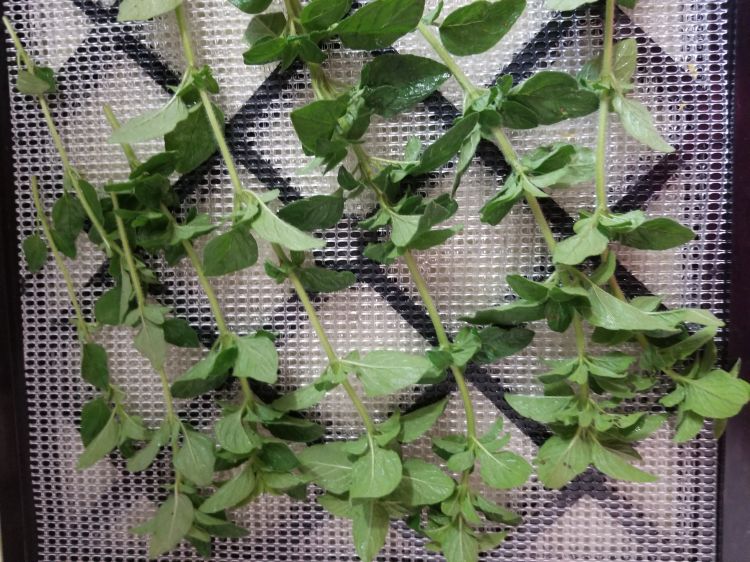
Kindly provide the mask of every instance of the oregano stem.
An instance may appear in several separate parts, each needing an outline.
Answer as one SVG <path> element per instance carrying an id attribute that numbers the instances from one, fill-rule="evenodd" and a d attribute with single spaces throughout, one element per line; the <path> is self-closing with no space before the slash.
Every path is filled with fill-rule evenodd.
<path id="1" fill-rule="evenodd" d="M 435 329 L 438 341 L 441 347 L 448 347 L 450 343 L 436 306 L 428 288 L 425 280 L 413 255 L 410 250 L 406 250 L 403 256 L 413 280 Z M 451 365 L 451 371 L 458 387 L 463 403 L 467 425 L 467 432 L 470 441 L 476 437 L 476 419 L 473 405 L 463 371 L 455 365 Z"/>
<path id="2" fill-rule="evenodd" d="M 146 322 L 145 313 L 146 301 L 143 289 L 133 256 L 124 222 L 120 216 L 115 212 L 114 215 L 117 227 L 122 243 L 124 255 L 129 272 L 129 274 L 136 296 L 136 300 L 142 324 L 145 326 Z M 153 366 L 160 378 L 168 418 L 171 422 L 177 419 L 175 413 L 172 396 L 167 375 L 163 366 Z M 109 194 L 115 211 L 120 209 L 117 195 L 114 193 Z"/>
<path id="3" fill-rule="evenodd" d="M 36 176 L 31 176 L 31 191 L 34 204 L 40 224 L 57 266 L 64 279 L 67 293 L 75 314 L 81 334 L 86 342 L 92 342 L 92 337 L 80 305 L 72 277 L 52 236 L 52 229 L 46 216 L 39 192 L 38 185 L 38 181 Z"/>
<path id="4" fill-rule="evenodd" d="M 175 12 L 180 38 L 186 62 L 189 68 L 195 67 L 195 56 L 186 15 L 184 3 L 182 3 L 176 7 Z"/>
<path id="5" fill-rule="evenodd" d="M 187 240 L 182 240 L 181 244 L 186 253 L 201 286 L 207 298 L 221 336 L 226 337 L 231 336 L 222 308 L 214 290 L 206 274 L 201 261 L 191 241 Z M 121 146 L 132 168 L 139 166 L 140 162 L 132 146 L 122 142 Z M 243 378 L 238 377 L 246 404 L 252 402 L 254 396 L 247 380 Z M 120 124 L 110 106 L 104 105 L 104 112 L 113 130 L 118 130 Z M 161 204 L 161 211 L 173 225 L 177 225 L 176 219 L 166 205 Z"/>
<path id="6" fill-rule="evenodd" d="M 311 325 L 331 365 L 337 365 L 340 361 L 321 322 L 307 291 L 294 271 L 290 271 L 288 275 L 290 281 L 308 316 Z M 374 434 L 375 426 L 364 404 L 358 395 L 356 390 L 346 378 L 341 384 L 353 404 L 364 424 L 368 435 Z M 278 244 L 272 244 L 272 248 L 278 258 L 281 265 L 287 264 L 288 260 L 283 248 Z"/>
<path id="7" fill-rule="evenodd" d="M 608 207 L 607 192 L 607 150 L 610 103 L 610 94 L 608 88 L 601 91 L 598 113 L 598 127 L 596 157 L 596 170 L 595 179 L 597 203 L 596 213 L 601 214 L 607 211 Z M 604 30 L 604 41 L 600 77 L 600 81 L 606 85 L 610 85 L 612 70 L 615 0 L 607 0 L 603 22 Z"/>

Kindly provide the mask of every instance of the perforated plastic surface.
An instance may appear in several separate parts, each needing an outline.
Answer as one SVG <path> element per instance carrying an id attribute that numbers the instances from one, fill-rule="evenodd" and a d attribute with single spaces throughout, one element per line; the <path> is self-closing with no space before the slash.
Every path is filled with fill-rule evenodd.
<path id="1" fill-rule="evenodd" d="M 671 156 L 656 155 L 627 137 L 617 124 L 610 142 L 610 198 L 617 210 L 641 209 L 676 217 L 695 229 L 699 239 L 680 250 L 657 253 L 623 249 L 620 281 L 630 294 L 657 292 L 671 305 L 705 306 L 723 316 L 725 306 L 729 167 L 727 81 L 727 11 L 723 2 L 640 0 L 637 10 L 618 13 L 617 36 L 639 39 L 638 98 L 656 112 L 658 126 L 678 150 Z M 33 276 L 21 266 L 31 453 L 40 558 L 44 562 L 144 560 L 145 544 L 126 529 L 152 513 L 167 471 L 164 463 L 142 475 L 130 475 L 115 457 L 81 474 L 74 469 L 81 446 L 76 426 L 80 406 L 92 393 L 78 376 L 79 357 L 63 282 L 52 266 Z M 644 561 L 698 562 L 715 560 L 717 451 L 708 433 L 683 447 L 674 445 L 667 427 L 639 447 L 647 467 L 661 477 L 655 484 L 623 484 L 589 470 L 563 491 L 548 491 L 533 479 L 524 489 L 497 495 L 524 515 L 525 521 L 487 560 L 522 562 Z M 52 108 L 74 163 L 95 184 L 126 177 L 128 166 L 116 147 L 103 142 L 109 132 L 100 107 L 109 102 L 122 119 L 152 108 L 167 98 L 166 85 L 176 83 L 183 64 L 173 17 L 141 25 L 115 23 L 116 8 L 90 0 L 9 0 L 5 8 L 34 56 L 57 70 L 62 92 L 52 98 Z M 289 112 L 311 98 L 306 74 L 243 66 L 242 30 L 249 19 L 222 0 L 185 0 L 200 60 L 211 63 L 223 88 L 218 100 L 228 116 L 228 133 L 247 188 L 281 190 L 283 199 L 334 190 L 334 179 L 297 171 L 307 163 L 290 126 Z M 506 170 L 495 148 L 483 145 L 459 192 L 461 234 L 441 248 L 418 256 L 449 330 L 458 330 L 461 314 L 511 298 L 504 275 L 543 273 L 550 264 L 528 210 L 519 206 L 498 228 L 480 224 L 477 209 L 497 188 Z M 325 235 L 328 246 L 315 257 L 323 263 L 356 272 L 357 287 L 316 303 L 337 350 L 392 348 L 421 351 L 431 344 L 434 334 L 404 266 L 381 267 L 361 257 L 366 237 L 355 224 L 371 207 L 365 201 L 348 209 L 347 220 Z M 355 560 L 347 523 L 333 519 L 314 504 L 269 497 L 241 511 L 238 519 L 252 531 L 246 539 L 217 541 L 213 560 L 304 561 Z M 516 27 L 491 53 L 460 59 L 472 79 L 486 85 L 502 70 L 519 80 L 539 68 L 576 69 L 596 52 L 601 38 L 598 7 L 563 16 L 545 11 L 542 0 L 534 0 Z M 281 391 L 316 377 L 325 361 L 305 316 L 287 285 L 277 286 L 257 267 L 218 282 L 218 292 L 232 326 L 242 332 L 265 327 L 280 332 Z M 503 401 L 503 392 L 534 391 L 541 358 L 561 357 L 571 350 L 571 340 L 540 328 L 533 346 L 517 356 L 469 373 L 482 425 L 504 414 L 513 433 L 512 447 L 531 458 L 544 437 L 540 428 L 516 416 Z M 12 92 L 13 137 L 19 231 L 28 236 L 34 221 L 28 186 L 30 174 L 39 174 L 48 206 L 60 190 L 61 167 L 34 100 Z M 397 155 L 410 134 L 428 141 L 452 121 L 461 98 L 456 85 L 451 83 L 411 114 L 394 121 L 378 121 L 369 135 L 371 151 L 382 156 Z M 162 408 L 157 378 L 133 349 L 127 331 L 107 330 L 101 339 L 110 351 L 112 374 L 147 420 L 159 418 Z M 163 270 L 164 289 L 152 298 L 175 308 L 211 341 L 214 327 L 209 309 L 190 269 Z M 178 183 L 186 202 L 218 214 L 231 208 L 231 190 L 221 161 L 216 157 Z M 587 118 L 512 136 L 522 152 L 562 138 L 593 146 L 596 123 Z M 109 284 L 98 253 L 87 246 L 72 267 L 87 314 L 94 300 Z M 311 416 L 325 423 L 332 438 L 360 431 L 355 413 L 343 395 L 334 393 Z M 380 561 L 438 560 L 406 526 L 394 525 Z M 565 192 L 544 206 L 559 232 L 568 232 L 576 210 L 593 205 L 592 185 Z M 433 400 L 455 390 L 449 381 L 435 387 L 415 389 L 390 402 L 367 402 L 379 419 L 397 407 Z M 330 67 L 342 81 L 352 82 L 365 56 L 331 47 Z M 215 412 L 213 399 L 182 401 L 181 413 L 207 429 Z M 462 427 L 462 415 L 454 397 L 437 431 Z M 185 369 L 201 352 L 178 352 L 168 361 L 173 375 Z M 449 168 L 423 185 L 430 194 L 450 188 L 452 173 Z M 397 50 L 431 56 L 427 47 L 416 35 L 398 43 Z M 164 560 L 199 560 L 185 548 Z M 430 455 L 425 438 L 414 446 L 415 453 Z"/>

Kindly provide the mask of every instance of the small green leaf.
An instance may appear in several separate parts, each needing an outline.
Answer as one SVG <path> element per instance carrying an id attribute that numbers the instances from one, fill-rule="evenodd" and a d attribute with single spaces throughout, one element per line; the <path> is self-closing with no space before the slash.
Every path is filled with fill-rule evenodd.
<path id="1" fill-rule="evenodd" d="M 592 449 L 590 444 L 578 436 L 568 437 L 553 435 L 540 447 L 536 460 L 538 475 L 544 485 L 549 488 L 558 489 L 562 487 L 578 475 L 585 471 L 592 461 Z"/>
<path id="2" fill-rule="evenodd" d="M 409 459 L 403 462 L 403 477 L 397 489 L 393 492 L 393 496 L 406 505 L 411 506 L 431 505 L 442 502 L 452 494 L 455 488 L 455 482 L 438 467 L 419 459 Z"/>
<path id="3" fill-rule="evenodd" d="M 215 460 L 214 444 L 212 440 L 200 433 L 190 430 L 183 430 L 183 441 L 182 446 L 174 456 L 173 461 L 175 468 L 185 477 L 198 486 L 205 486 L 212 483 Z"/>
<path id="4" fill-rule="evenodd" d="M 100 432 L 104 429 L 112 414 L 108 404 L 103 398 L 96 398 L 86 403 L 82 408 L 80 422 L 80 431 L 81 437 L 84 447 L 87 447 Z"/>
<path id="5" fill-rule="evenodd" d="M 77 470 L 83 470 L 92 466 L 107 455 L 118 445 L 119 441 L 120 428 L 113 411 L 106 424 L 96 436 L 92 439 L 78 459 Z"/>
<path id="6" fill-rule="evenodd" d="M 158 454 L 161 447 L 167 444 L 171 434 L 171 429 L 169 424 L 165 422 L 152 437 L 146 446 L 141 449 L 128 459 L 127 464 L 128 471 L 135 473 L 145 470 L 152 464 Z"/>
<path id="7" fill-rule="evenodd" d="M 96 343 L 85 343 L 82 347 L 81 372 L 83 379 L 102 391 L 109 389 L 109 375 L 107 353 L 104 347 Z"/>
<path id="8" fill-rule="evenodd" d="M 562 72 L 552 71 L 543 71 L 536 74 L 520 85 L 513 88 L 507 98 L 510 102 L 522 105 L 533 113 L 540 124 L 549 125 L 568 119 L 585 116 L 597 110 L 600 101 L 596 94 L 583 88 L 574 77 Z"/>
<path id="9" fill-rule="evenodd" d="M 352 531 L 355 549 L 360 559 L 364 562 L 372 562 L 385 543 L 389 528 L 389 516 L 385 508 L 375 501 L 362 501 L 353 505 L 351 509 L 351 516 L 353 520 Z"/>
<path id="10" fill-rule="evenodd" d="M 424 0 L 374 0 L 358 10 L 351 16 L 345 19 L 337 26 L 336 30 L 345 46 L 351 49 L 372 50 L 389 47 L 399 38 L 414 30 L 420 22 L 424 9 Z"/>
<path id="11" fill-rule="evenodd" d="M 32 273 L 37 273 L 43 268 L 48 258 L 48 249 L 46 244 L 39 234 L 34 234 L 24 239 L 22 244 L 22 248 L 27 264 L 28 270 Z"/>
<path id="12" fill-rule="evenodd" d="M 57 200 L 54 205 L 52 211 L 52 216 L 56 234 L 74 244 L 79 234 L 83 230 L 86 214 L 80 202 L 75 196 L 65 193 Z"/>
<path id="13" fill-rule="evenodd" d="M 545 396 L 527 396 L 511 394 L 505 396 L 507 403 L 522 416 L 543 423 L 552 423 L 559 420 L 561 415 L 573 404 L 574 399 L 569 397 Z"/>
<path id="14" fill-rule="evenodd" d="M 431 59 L 413 55 L 383 54 L 364 66 L 361 73 L 360 84 L 364 91 L 364 97 L 368 106 L 380 116 L 389 117 L 408 110 L 431 94 L 452 75 L 446 66 Z"/>
<path id="15" fill-rule="evenodd" d="M 191 398 L 217 388 L 226 380 L 229 371 L 235 364 L 238 354 L 237 347 L 232 346 L 227 348 L 213 349 L 203 358 L 177 379 L 173 383 L 171 388 L 173 396 L 177 398 Z"/>
<path id="16" fill-rule="evenodd" d="M 402 464 L 398 454 L 393 451 L 380 448 L 371 442 L 368 451 L 354 463 L 352 471 L 352 483 L 349 494 L 353 498 L 378 498 L 386 496 L 395 490 L 402 478 Z"/>
<path id="17" fill-rule="evenodd" d="M 349 11 L 352 5 L 352 0 L 312 0 L 305 5 L 300 14 L 300 21 L 305 30 L 309 32 L 326 30 L 331 26 L 343 18 Z"/>
<path id="18" fill-rule="evenodd" d="M 489 364 L 494 363 L 503 358 L 514 355 L 528 346 L 533 340 L 534 336 L 534 332 L 525 328 L 514 327 L 509 329 L 492 326 L 480 330 L 479 335 L 481 343 L 481 348 L 472 359 L 481 364 Z"/>
<path id="19" fill-rule="evenodd" d="M 509 451 L 493 452 L 480 440 L 476 440 L 475 444 L 480 464 L 480 475 L 486 484 L 497 489 L 509 489 L 523 485 L 528 479 L 532 471 L 531 465 L 518 455 Z"/>
<path id="20" fill-rule="evenodd" d="M 215 139 L 204 104 L 197 104 L 189 109 L 187 118 L 177 123 L 176 127 L 164 136 L 165 149 L 175 153 L 175 168 L 178 173 L 184 174 L 194 170 L 214 154 L 218 148 Z M 224 121 L 224 115 L 220 108 L 212 104 L 212 108 L 218 122 L 223 125 Z"/>
<path id="21" fill-rule="evenodd" d="M 248 427 L 243 420 L 244 413 L 244 409 L 239 409 L 218 419 L 215 429 L 216 438 L 221 447 L 230 452 L 239 455 L 243 455 L 248 454 L 261 446 L 260 437 Z"/>
<path id="22" fill-rule="evenodd" d="M 675 443 L 684 443 L 693 439 L 700 433 L 704 425 L 704 417 L 689 410 L 684 410 L 678 417 L 674 439 Z"/>
<path id="23" fill-rule="evenodd" d="M 440 37 L 444 45 L 453 55 L 466 56 L 484 52 L 495 46 L 508 32 L 522 14 L 526 6 L 526 0 L 501 0 L 494 2 L 489 2 L 485 0 L 477 0 L 450 13 L 444 20 L 440 26 Z"/>
<path id="24" fill-rule="evenodd" d="M 544 303 L 534 303 L 520 299 L 505 305 L 494 308 L 477 311 L 473 317 L 465 317 L 461 319 L 471 324 L 484 325 L 513 326 L 517 324 L 539 320 L 545 317 Z"/>
<path id="25" fill-rule="evenodd" d="M 589 257 L 602 254 L 607 248 L 609 244 L 609 240 L 592 222 L 592 226 L 586 226 L 578 233 L 558 243 L 553 254 L 554 260 L 558 263 L 569 265 L 576 265 L 581 263 Z"/>
<path id="26" fill-rule="evenodd" d="M 256 483 L 256 478 L 251 464 L 248 464 L 244 469 L 228 481 L 220 486 L 217 491 L 203 502 L 199 508 L 202 513 L 215 513 L 232 508 L 242 503 L 253 493 Z"/>
<path id="27" fill-rule="evenodd" d="M 117 20 L 120 21 L 138 21 L 147 20 L 152 18 L 172 11 L 182 4 L 182 0 L 123 0 L 120 5 Z"/>
<path id="28" fill-rule="evenodd" d="M 353 464 L 344 448 L 345 443 L 330 443 L 322 445 L 313 445 L 302 450 L 298 455 L 301 466 L 300 470 L 304 476 L 333 494 L 341 494 L 349 490 L 352 484 Z"/>
<path id="29" fill-rule="evenodd" d="M 356 277 L 352 272 L 346 271 L 333 271 L 325 268 L 315 267 L 297 269 L 297 274 L 302 284 L 307 291 L 328 293 L 340 291 L 344 290 L 352 286 L 356 281 Z"/>
<path id="30" fill-rule="evenodd" d="M 636 229 L 619 237 L 619 241 L 626 246 L 644 250 L 665 250 L 681 246 L 695 239 L 695 232 L 673 220 L 665 217 L 646 221 Z"/>
<path id="31" fill-rule="evenodd" d="M 467 526 L 463 518 L 457 518 L 456 523 L 450 526 L 446 529 L 445 536 L 442 542 L 442 550 L 447 562 L 475 562 L 478 560 L 479 548 L 477 540 L 471 531 Z"/>
<path id="32" fill-rule="evenodd" d="M 613 100 L 612 105 L 616 113 L 620 116 L 621 122 L 627 133 L 636 140 L 658 152 L 669 153 L 674 152 L 674 148 L 664 140 L 654 125 L 651 115 L 646 107 L 641 103 L 635 100 L 627 98 L 622 95 L 616 95 Z"/>
<path id="33" fill-rule="evenodd" d="M 318 229 L 326 229 L 335 227 L 341 219 L 344 209 L 344 200 L 342 196 L 316 195 L 293 202 L 278 210 L 278 217 L 282 220 L 303 231 L 312 231 Z"/>
<path id="34" fill-rule="evenodd" d="M 153 521 L 153 532 L 149 547 L 149 559 L 155 559 L 170 551 L 178 545 L 192 527 L 194 519 L 194 509 L 191 501 L 185 494 L 169 495 L 167 500 L 161 505 Z"/>
<path id="35" fill-rule="evenodd" d="M 433 171 L 441 167 L 452 159 L 461 149 L 463 144 L 467 138 L 473 134 L 478 125 L 479 118 L 478 114 L 474 113 L 458 119 L 447 132 L 427 148 L 420 157 L 420 162 L 415 168 L 408 170 L 411 175 L 418 175 Z"/>
<path id="36" fill-rule="evenodd" d="M 273 12 L 254 16 L 248 25 L 244 34 L 245 41 L 251 46 L 264 39 L 274 39 L 280 37 L 286 26 L 287 22 L 284 12 Z"/>
<path id="37" fill-rule="evenodd" d="M 272 340 L 261 334 L 241 337 L 235 340 L 238 350 L 238 354 L 234 369 L 234 376 L 242 378 L 250 378 L 273 385 L 277 381 L 278 363 L 278 353 Z"/>
<path id="38" fill-rule="evenodd" d="M 258 458 L 270 469 L 276 472 L 285 473 L 290 471 L 300 465 L 299 461 L 293 452 L 286 444 L 278 442 L 271 442 L 264 444 Z"/>
<path id="39" fill-rule="evenodd" d="M 608 476 L 620 480 L 635 482 L 654 482 L 658 480 L 657 476 L 650 474 L 632 466 L 628 461 L 632 461 L 633 459 L 614 449 L 607 448 L 595 440 L 592 446 L 592 463 L 595 467 Z"/>
<path id="40" fill-rule="evenodd" d="M 697 379 L 682 378 L 681 382 L 686 394 L 684 402 L 685 408 L 707 418 L 729 418 L 737 415 L 750 399 L 750 385 L 744 380 L 734 377 L 725 371 L 715 370 Z"/>
<path id="41" fill-rule="evenodd" d="M 409 443 L 416 440 L 426 433 L 429 429 L 433 427 L 444 411 L 447 404 L 447 399 L 443 399 L 432 404 L 418 409 L 401 416 L 401 432 L 399 438 L 400 443 Z"/>
<path id="42" fill-rule="evenodd" d="M 291 115 L 292 124 L 306 154 L 310 156 L 318 154 L 319 145 L 330 141 L 339 125 L 339 120 L 346 114 L 347 106 L 345 101 L 341 99 L 334 100 L 318 100 L 293 111 Z"/>
<path id="43" fill-rule="evenodd" d="M 19 69 L 16 83 L 16 87 L 20 93 L 30 95 L 41 95 L 49 93 L 53 93 L 57 91 L 57 85 L 54 72 L 51 68 L 38 66 L 34 68 L 33 73 L 27 70 Z"/>
<path id="44" fill-rule="evenodd" d="M 273 0 L 229 0 L 230 3 L 242 11 L 249 14 L 257 14 L 262 12 L 268 8 L 271 4 Z"/>
<path id="45" fill-rule="evenodd" d="M 207 276 L 220 276 L 243 270 L 255 264 L 258 257 L 258 249 L 256 241 L 246 228 L 239 226 L 235 227 L 211 240 L 204 249 L 204 268 Z"/>
<path id="46" fill-rule="evenodd" d="M 320 248 L 324 246 L 323 241 L 307 234 L 295 227 L 287 223 L 278 217 L 264 204 L 260 204 L 260 212 L 258 216 L 252 223 L 252 228 L 258 236 L 271 243 L 277 243 L 292 251 L 305 251 Z"/>
<path id="47" fill-rule="evenodd" d="M 185 348 L 196 348 L 200 347 L 200 342 L 195 331 L 185 319 L 179 318 L 167 318 L 162 325 L 164 333 L 165 340 L 172 345 Z"/>
<path id="48" fill-rule="evenodd" d="M 362 382 L 368 396 L 382 396 L 390 394 L 417 383 L 432 367 L 431 363 L 426 357 L 396 351 L 378 350 L 368 353 L 356 361 L 347 360 L 346 364 L 352 366 Z"/>
<path id="49" fill-rule="evenodd" d="M 111 144 L 133 144 L 162 137 L 175 129 L 179 123 L 188 117 L 188 109 L 179 97 L 174 96 L 164 107 L 146 112 L 124 123 L 122 127 L 113 132 L 107 141 Z"/>
<path id="50" fill-rule="evenodd" d="M 154 368 L 159 369 L 163 367 L 166 360 L 167 347 L 163 328 L 146 319 L 143 323 L 140 330 L 134 339 L 134 345 L 139 352 L 150 361 Z"/>
<path id="51" fill-rule="evenodd" d="M 285 415 L 277 421 L 266 422 L 266 426 L 272 435 L 282 440 L 305 443 L 317 440 L 324 435 L 325 429 L 319 424 L 301 418 Z"/>

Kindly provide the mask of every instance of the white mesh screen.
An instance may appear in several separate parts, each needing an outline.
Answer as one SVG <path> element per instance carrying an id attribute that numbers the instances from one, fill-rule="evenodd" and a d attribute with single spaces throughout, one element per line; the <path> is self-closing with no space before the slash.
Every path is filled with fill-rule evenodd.
<path id="1" fill-rule="evenodd" d="M 640 0 L 638 8 L 618 15 L 618 36 L 639 40 L 638 98 L 655 112 L 658 126 L 678 150 L 673 156 L 657 155 L 628 138 L 617 123 L 611 136 L 610 195 L 614 207 L 672 215 L 693 227 L 700 237 L 685 248 L 669 252 L 622 251 L 620 279 L 629 293 L 657 292 L 666 296 L 667 305 L 706 306 L 724 314 L 729 202 L 727 9 L 723 2 Z M 78 377 L 78 352 L 62 278 L 50 266 L 36 276 L 22 268 L 26 377 L 29 400 L 30 438 L 40 561 L 144 560 L 145 544 L 127 529 L 154 511 L 166 464 L 135 477 L 114 457 L 81 474 L 74 467 L 82 447 L 76 427 L 80 406 L 92 392 Z M 545 490 L 536 481 L 500 496 L 524 516 L 524 523 L 486 560 L 522 562 L 644 561 L 693 562 L 714 560 L 716 539 L 717 449 L 709 435 L 683 446 L 674 445 L 666 428 L 639 446 L 647 467 L 661 477 L 655 484 L 623 484 L 589 471 L 562 492 Z M 117 147 L 104 143 L 109 131 L 100 106 L 109 102 L 122 119 L 152 108 L 167 98 L 166 83 L 175 83 L 183 65 L 173 16 L 142 25 L 117 24 L 112 3 L 88 0 L 8 0 L 5 8 L 34 57 L 57 70 L 62 92 L 52 98 L 52 108 L 75 165 L 95 184 L 126 178 L 127 166 Z M 218 100 L 229 118 L 228 133 L 247 188 L 279 188 L 285 198 L 334 190 L 335 178 L 297 172 L 307 163 L 289 122 L 289 112 L 312 98 L 305 73 L 244 66 L 242 34 L 248 19 L 223 0 L 186 0 L 199 59 L 210 63 L 223 89 Z M 460 211 L 454 220 L 466 228 L 442 248 L 418 255 L 448 329 L 457 331 L 461 315 L 508 298 L 507 273 L 538 274 L 549 266 L 544 244 L 527 209 L 519 206 L 498 228 L 480 224 L 478 209 L 496 190 L 505 169 L 496 150 L 483 145 L 459 192 Z M 361 258 L 366 236 L 355 224 L 372 206 L 365 198 L 347 209 L 349 219 L 326 234 L 327 248 L 315 257 L 326 264 L 356 271 L 359 282 L 352 290 L 318 301 L 321 318 L 338 350 L 393 348 L 418 351 L 429 347 L 433 332 L 404 266 L 383 268 Z M 268 497 L 238 513 L 239 522 L 251 529 L 250 537 L 217 541 L 213 560 L 306 561 L 355 560 L 347 523 L 331 518 L 315 504 Z M 601 36 L 597 8 L 564 17 L 543 9 L 544 0 L 529 0 L 529 9 L 511 33 L 492 52 L 460 60 L 472 79 L 486 85 L 502 70 L 520 79 L 540 68 L 576 69 L 597 51 Z M 257 267 L 216 282 L 231 327 L 242 332 L 264 327 L 280 332 L 281 391 L 317 376 L 325 360 L 289 286 L 278 286 Z M 502 400 L 503 391 L 533 391 L 543 358 L 561 357 L 570 352 L 570 339 L 540 328 L 533 345 L 517 356 L 469 373 L 482 425 L 506 414 L 514 435 L 511 446 L 531 458 L 540 442 L 539 429 L 514 415 Z M 48 206 L 60 190 L 61 167 L 34 100 L 11 93 L 19 232 L 26 237 L 35 222 L 28 185 L 31 174 L 39 175 Z M 461 95 L 451 83 L 412 113 L 393 121 L 376 121 L 368 137 L 371 151 L 382 156 L 397 155 L 410 134 L 432 139 L 452 121 Z M 102 339 L 111 352 L 111 373 L 146 419 L 159 417 L 162 407 L 157 379 L 132 347 L 127 330 L 107 330 Z M 172 307 L 210 339 L 213 327 L 210 311 L 193 274 L 186 265 L 163 272 L 164 288 L 153 297 Z M 216 157 L 179 183 L 187 202 L 218 214 L 231 209 L 231 189 L 220 160 Z M 512 135 L 521 152 L 559 139 L 594 145 L 594 117 Z M 100 254 L 87 245 L 72 267 L 86 311 L 107 286 Z M 333 437 L 359 432 L 356 415 L 344 396 L 334 393 L 310 416 L 324 423 Z M 440 560 L 404 525 L 394 525 L 380 561 Z M 545 207 L 561 233 L 571 227 L 568 214 L 592 205 L 593 185 L 565 192 Z M 419 388 L 386 402 L 368 401 L 376 417 L 453 391 L 449 382 L 433 388 Z M 331 47 L 330 69 L 340 80 L 352 82 L 366 56 Z M 216 412 L 213 399 L 182 401 L 181 412 L 207 428 Z M 454 398 L 438 430 L 462 427 L 461 411 Z M 185 369 L 200 353 L 179 351 L 169 361 L 173 375 Z M 450 189 L 453 174 L 449 169 L 423 186 L 431 192 Z M 431 55 L 416 35 L 396 44 L 399 51 Z M 186 548 L 173 553 L 164 560 L 199 560 Z M 414 453 L 430 455 L 427 438 L 414 445 Z M 449 0 L 447 9 L 464 2 Z"/>

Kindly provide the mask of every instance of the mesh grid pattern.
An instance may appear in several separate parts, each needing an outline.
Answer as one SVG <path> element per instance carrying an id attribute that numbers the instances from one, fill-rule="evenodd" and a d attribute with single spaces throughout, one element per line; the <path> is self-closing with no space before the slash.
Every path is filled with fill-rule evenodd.
<path id="1" fill-rule="evenodd" d="M 698 239 L 678 251 L 653 253 L 622 249 L 619 279 L 629 294 L 662 293 L 669 305 L 704 306 L 723 316 L 725 308 L 729 197 L 727 8 L 723 2 L 640 0 L 637 10 L 618 13 L 618 38 L 637 37 L 639 56 L 637 97 L 656 113 L 656 123 L 678 150 L 671 156 L 656 155 L 626 137 L 618 123 L 612 126 L 609 192 L 613 206 L 620 211 L 638 208 L 678 218 L 695 229 Z M 73 468 L 81 448 L 76 426 L 80 406 L 92 394 L 78 376 L 79 357 L 62 278 L 50 266 L 37 276 L 22 268 L 25 353 L 33 479 L 39 537 L 39 559 L 46 562 L 144 560 L 144 543 L 126 530 L 153 512 L 168 468 L 164 461 L 142 475 L 130 475 L 115 457 L 81 474 Z M 612 561 L 708 562 L 715 558 L 717 450 L 708 433 L 683 447 L 674 445 L 666 428 L 639 446 L 647 468 L 661 477 L 653 484 L 615 483 L 590 470 L 561 492 L 546 490 L 534 479 L 524 489 L 496 494 L 526 518 L 505 544 L 483 558 L 490 561 L 567 562 Z M 122 119 L 155 107 L 169 96 L 164 86 L 176 83 L 183 64 L 174 19 L 169 16 L 141 25 L 117 24 L 112 3 L 88 0 L 7 1 L 6 9 L 33 56 L 57 70 L 62 90 L 51 105 L 74 164 L 95 184 L 125 178 L 128 166 L 116 147 L 104 143 L 109 131 L 100 109 L 106 101 Z M 289 112 L 312 98 L 304 71 L 244 67 L 240 37 L 248 19 L 222 0 L 186 1 L 199 58 L 211 64 L 223 89 L 217 101 L 227 113 L 228 136 L 248 189 L 281 189 L 282 200 L 334 190 L 335 178 L 297 172 L 307 163 L 289 122 Z M 519 206 L 498 228 L 480 224 L 477 210 L 495 191 L 506 170 L 497 151 L 483 144 L 459 192 L 460 210 L 454 221 L 465 229 L 444 246 L 419 255 L 421 266 L 450 332 L 457 331 L 463 314 L 510 298 L 506 274 L 543 275 L 550 267 L 544 244 L 527 209 Z M 361 250 L 369 239 L 355 224 L 373 205 L 365 199 L 348 205 L 345 221 L 324 236 L 328 246 L 314 257 L 323 264 L 354 271 L 359 281 L 353 289 L 317 301 L 322 320 L 339 352 L 387 347 L 418 351 L 430 346 L 435 336 L 404 266 L 383 268 L 362 258 Z M 472 80 L 487 85 L 501 72 L 511 72 L 517 81 L 542 68 L 575 70 L 596 52 L 602 38 L 597 7 L 562 16 L 543 9 L 544 0 L 529 0 L 529 8 L 512 32 L 493 51 L 460 60 Z M 267 497 L 237 515 L 252 532 L 246 539 L 217 541 L 213 560 L 312 561 L 355 560 L 348 523 L 332 519 L 314 504 Z M 287 285 L 276 285 L 257 267 L 217 281 L 216 288 L 232 328 L 242 333 L 263 327 L 280 333 L 281 392 L 314 379 L 325 363 L 303 311 Z M 468 371 L 481 427 L 504 414 L 514 437 L 510 445 L 530 458 L 544 439 L 542 428 L 516 416 L 504 401 L 503 392 L 535 391 L 542 358 L 564 357 L 572 347 L 570 337 L 539 329 L 532 347 L 494 366 Z M 39 175 L 48 206 L 60 190 L 61 168 L 34 100 L 11 93 L 19 232 L 25 237 L 33 230 L 34 216 L 28 185 L 31 174 Z M 396 157 L 411 134 L 428 142 L 451 124 L 461 100 L 457 85 L 451 82 L 406 117 L 374 123 L 367 143 L 374 154 Z M 129 332 L 112 328 L 100 336 L 110 353 L 113 376 L 147 420 L 159 419 L 163 408 L 155 375 L 133 349 Z M 164 289 L 151 297 L 172 307 L 210 342 L 215 331 L 209 308 L 189 267 L 163 271 Z M 177 183 L 185 203 L 218 215 L 231 209 L 231 188 L 217 156 Z M 586 118 L 512 136 L 521 153 L 547 142 L 567 139 L 592 146 L 596 132 L 594 119 Z M 72 268 L 87 315 L 94 301 L 109 285 L 99 253 L 84 246 Z M 332 438 L 358 433 L 356 415 L 344 396 L 333 392 L 310 416 L 325 424 Z M 441 559 L 423 549 L 423 541 L 402 525 L 394 524 L 380 561 L 431 561 Z M 568 233 L 577 210 L 591 206 L 593 186 L 587 185 L 544 202 L 557 233 Z M 398 407 L 429 402 L 454 392 L 451 382 L 367 403 L 379 420 Z M 339 80 L 352 83 L 367 56 L 330 45 L 329 69 Z M 182 415 L 206 430 L 216 413 L 213 397 L 180 402 Z M 436 432 L 459 429 L 464 424 L 459 402 L 454 395 Z M 425 180 L 423 188 L 432 194 L 451 188 L 452 172 L 448 169 Z M 168 364 L 173 377 L 197 359 L 201 352 L 173 352 Z M 431 56 L 416 35 L 396 44 L 398 51 Z M 431 456 L 427 437 L 410 446 L 409 453 Z M 199 560 L 187 547 L 164 560 Z M 143 155 L 158 145 L 138 147 Z M 448 0 L 447 9 L 466 2 Z"/>

